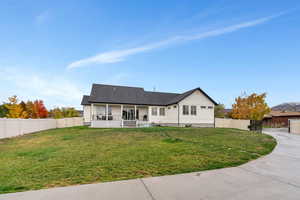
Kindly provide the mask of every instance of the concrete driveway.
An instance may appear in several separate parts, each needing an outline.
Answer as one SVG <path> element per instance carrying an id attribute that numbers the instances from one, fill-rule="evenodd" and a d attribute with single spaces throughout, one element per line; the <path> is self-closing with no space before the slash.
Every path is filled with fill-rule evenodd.
<path id="1" fill-rule="evenodd" d="M 277 139 L 278 145 L 272 153 L 262 158 L 237 167 L 194 173 L 140 179 L 124 181 L 95 184 L 57 188 L 17 193 L 0 195 L 0 200 L 46 200 L 61 199 L 66 200 L 70 199 L 75 200 L 146 200 L 190 200 L 223 199 L 237 200 L 258 199 L 286 199 L 300 199 L 300 136 L 295 135 L 291 135 L 281 130 L 272 129 L 268 129 L 264 131 Z"/>

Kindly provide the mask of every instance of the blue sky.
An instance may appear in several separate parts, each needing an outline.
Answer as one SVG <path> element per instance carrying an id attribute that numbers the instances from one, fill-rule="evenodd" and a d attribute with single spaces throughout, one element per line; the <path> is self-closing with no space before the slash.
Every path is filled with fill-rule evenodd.
<path id="1" fill-rule="evenodd" d="M 234 102 L 234 98 L 245 92 L 249 94 L 253 92 L 268 92 L 268 105 L 273 106 L 280 103 L 300 101 L 300 38 L 300 2 L 296 0 L 275 1 L 263 0 L 240 1 L 236 0 L 202 0 L 188 1 L 176 0 L 152 1 L 128 0 L 112 1 L 88 0 L 84 1 L 58 0 L 45 1 L 27 0 L 2 0 L 0 4 L 0 89 L 1 93 L 0 101 L 5 101 L 9 95 L 17 95 L 23 99 L 43 99 L 48 107 L 61 106 L 73 106 L 79 109 L 82 94 L 89 94 L 92 83 L 102 83 L 143 87 L 147 90 L 153 90 L 171 92 L 182 92 L 199 86 L 218 102 L 223 103 L 228 107 Z"/>

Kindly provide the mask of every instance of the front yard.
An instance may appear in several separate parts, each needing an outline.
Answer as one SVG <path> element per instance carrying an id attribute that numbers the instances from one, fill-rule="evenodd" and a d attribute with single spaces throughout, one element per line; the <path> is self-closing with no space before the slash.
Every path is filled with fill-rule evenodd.
<path id="1" fill-rule="evenodd" d="M 0 140 L 0 193 L 5 193 L 78 184 L 102 182 L 172 174 L 182 173 L 236 166 L 269 153 L 276 145 L 275 139 L 267 135 L 233 129 L 195 128 L 161 128 L 111 129 L 92 129 L 85 127 L 77 127 L 45 131 L 16 138 Z"/>

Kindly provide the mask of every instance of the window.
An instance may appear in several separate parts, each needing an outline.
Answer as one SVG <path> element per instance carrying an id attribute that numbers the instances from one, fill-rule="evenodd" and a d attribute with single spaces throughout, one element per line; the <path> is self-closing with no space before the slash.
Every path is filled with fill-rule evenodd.
<path id="1" fill-rule="evenodd" d="M 174 105 L 173 108 L 176 108 L 178 106 Z"/>
<path id="2" fill-rule="evenodd" d="M 157 116 L 157 107 L 152 107 L 152 116 Z"/>
<path id="3" fill-rule="evenodd" d="M 106 115 L 106 106 L 99 105 L 101 106 L 95 106 L 96 114 L 99 115 Z"/>
<path id="4" fill-rule="evenodd" d="M 208 109 L 213 109 L 213 106 L 208 106 Z"/>
<path id="5" fill-rule="evenodd" d="M 201 109 L 206 109 L 206 106 L 201 106 Z"/>
<path id="6" fill-rule="evenodd" d="M 188 115 L 189 113 L 189 106 L 187 105 L 183 105 L 183 115 Z"/>
<path id="7" fill-rule="evenodd" d="M 195 106 L 191 106 L 191 115 L 197 115 L 197 107 Z"/>
<path id="8" fill-rule="evenodd" d="M 165 108 L 159 108 L 159 112 L 160 116 L 165 116 Z"/>
<path id="9" fill-rule="evenodd" d="M 110 106 L 108 106 L 108 115 L 112 115 L 112 107 Z"/>
<path id="10" fill-rule="evenodd" d="M 171 109 L 170 105 L 168 108 L 169 109 Z"/>

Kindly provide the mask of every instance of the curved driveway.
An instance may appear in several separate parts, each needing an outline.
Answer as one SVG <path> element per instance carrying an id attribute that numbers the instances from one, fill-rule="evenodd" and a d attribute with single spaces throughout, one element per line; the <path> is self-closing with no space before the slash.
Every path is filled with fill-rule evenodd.
<path id="1" fill-rule="evenodd" d="M 25 192 L 10 194 L 0 195 L 0 200 L 45 200 L 60 199 L 67 200 L 69 199 L 76 200 L 142 200 L 146 199 L 153 200 L 212 200 L 214 199 L 227 200 L 268 199 L 295 199 L 300 200 L 300 136 L 296 135 L 291 135 L 279 129 L 268 129 L 264 131 L 277 139 L 278 145 L 272 153 L 262 158 L 237 167 L 193 173 L 183 174 L 168 176 L 139 179 L 124 181 L 105 183 L 82 185 Z"/>

